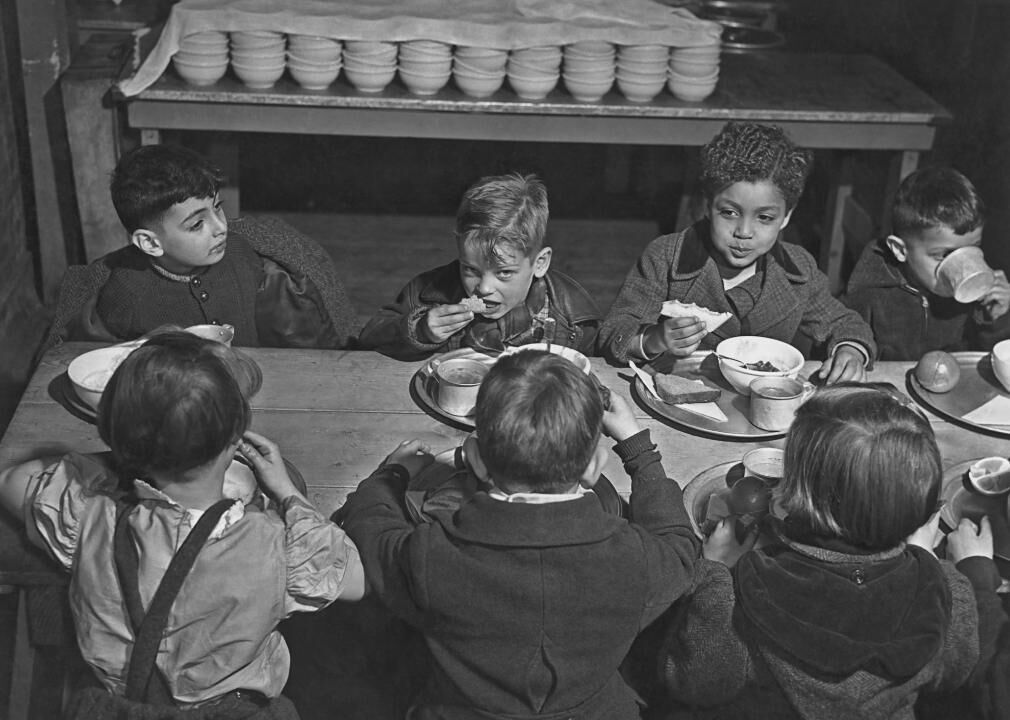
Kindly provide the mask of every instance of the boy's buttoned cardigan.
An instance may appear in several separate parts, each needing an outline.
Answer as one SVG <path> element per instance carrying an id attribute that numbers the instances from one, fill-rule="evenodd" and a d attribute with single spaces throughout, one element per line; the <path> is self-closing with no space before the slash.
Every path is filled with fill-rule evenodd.
<path id="1" fill-rule="evenodd" d="M 629 273 L 600 331 L 600 349 L 605 357 L 623 363 L 637 352 L 637 338 L 642 329 L 658 322 L 662 303 L 667 300 L 678 300 L 703 306 L 717 312 L 733 312 L 716 263 L 710 254 L 709 223 L 703 220 L 679 233 L 661 236 L 650 243 Z M 857 313 L 847 308 L 830 293 L 826 276 L 819 270 L 813 257 L 803 248 L 780 240 L 758 262 L 764 266 L 764 277 L 760 295 L 750 313 L 743 319 L 735 315 L 702 340 L 701 349 L 711 349 L 724 339 L 740 335 L 759 335 L 792 343 L 797 333 L 802 333 L 816 343 L 826 343 L 829 354 L 840 341 L 858 344 L 873 358 L 876 348 L 871 330 Z"/>

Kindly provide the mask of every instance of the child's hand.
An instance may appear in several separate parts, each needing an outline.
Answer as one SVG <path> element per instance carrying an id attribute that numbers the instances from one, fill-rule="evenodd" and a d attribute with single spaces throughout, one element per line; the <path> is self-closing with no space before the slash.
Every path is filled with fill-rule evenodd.
<path id="1" fill-rule="evenodd" d="M 994 546 L 991 525 L 988 516 L 983 516 L 978 527 L 969 518 L 962 518 L 957 528 L 947 535 L 947 557 L 955 564 L 966 558 L 975 556 L 993 558 L 994 554 Z"/>
<path id="2" fill-rule="evenodd" d="M 393 464 L 401 465 L 407 470 L 409 477 L 413 477 L 425 467 L 432 463 L 434 459 L 428 446 L 422 444 L 420 440 L 414 439 L 402 442 L 383 462 L 382 466 Z"/>
<path id="3" fill-rule="evenodd" d="M 641 431 L 641 427 L 633 411 L 631 404 L 621 395 L 611 390 L 610 397 L 610 406 L 603 414 L 603 428 L 605 433 L 619 443 Z"/>
<path id="4" fill-rule="evenodd" d="M 642 343 L 643 348 L 650 357 L 667 351 L 678 357 L 686 357 L 696 350 L 707 333 L 705 324 L 696 317 L 678 317 L 674 318 L 664 318 L 658 323 L 645 330 Z"/>
<path id="5" fill-rule="evenodd" d="M 979 301 L 989 321 L 998 319 L 1007 313 L 1010 308 L 1010 284 L 1003 270 L 994 270 L 996 280 L 992 288 Z"/>
<path id="6" fill-rule="evenodd" d="M 866 373 L 864 365 L 865 359 L 861 352 L 850 346 L 843 345 L 837 348 L 835 352 L 820 367 L 816 374 L 824 380 L 824 384 L 829 385 L 839 382 L 847 381 L 864 382 L 866 377 Z"/>
<path id="7" fill-rule="evenodd" d="M 907 545 L 914 545 L 926 550 L 935 556 L 934 548 L 943 540 L 943 534 L 939 531 L 940 511 L 938 508 L 932 515 L 926 523 L 906 538 Z"/>
<path id="8" fill-rule="evenodd" d="M 459 304 L 437 305 L 428 311 L 421 322 L 421 326 L 431 342 L 440 343 L 446 340 L 454 334 L 464 328 L 474 319 L 474 315 L 465 305 Z"/>
<path id="9" fill-rule="evenodd" d="M 702 551 L 703 557 L 709 560 L 719 562 L 729 567 L 733 567 L 742 556 L 753 548 L 759 535 L 759 523 L 755 522 L 751 526 L 743 543 L 739 542 L 736 536 L 735 526 L 736 520 L 734 515 L 720 520 L 709 536 L 704 541 Z"/>
<path id="10" fill-rule="evenodd" d="M 278 447 L 274 442 L 259 434 L 251 431 L 246 431 L 239 443 L 239 451 L 250 463 L 258 480 L 270 495 L 278 502 L 282 502 L 291 495 L 301 495 L 291 480 Z"/>

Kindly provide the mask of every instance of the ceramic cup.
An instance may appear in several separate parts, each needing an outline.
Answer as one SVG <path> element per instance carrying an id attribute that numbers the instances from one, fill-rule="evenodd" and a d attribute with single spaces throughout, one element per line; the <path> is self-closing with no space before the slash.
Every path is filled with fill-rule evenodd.
<path id="1" fill-rule="evenodd" d="M 746 475 L 757 477 L 765 482 L 769 487 L 773 487 L 779 483 L 783 476 L 783 462 L 784 454 L 783 450 L 776 448 L 757 448 L 746 453 L 742 461 Z"/>
<path id="2" fill-rule="evenodd" d="M 992 369 L 998 380 L 1004 387 L 1008 391 L 1010 391 L 1010 340 L 1004 340 L 994 344 L 990 357 Z"/>
<path id="3" fill-rule="evenodd" d="M 471 415 L 475 409 L 477 394 L 481 383 L 489 369 L 487 365 L 472 359 L 456 358 L 443 361 L 435 369 L 436 381 L 436 402 L 447 413 L 463 417 Z"/>
<path id="4" fill-rule="evenodd" d="M 936 272 L 938 280 L 937 293 L 941 295 L 954 298 L 958 303 L 969 303 L 977 301 L 991 289 L 995 281 L 993 270 L 986 263 L 981 248 L 972 246 L 957 249 L 949 254 L 937 265 Z"/>
<path id="5" fill-rule="evenodd" d="M 766 377 L 753 380 L 750 387 L 749 421 L 760 429 L 771 431 L 784 431 L 789 427 L 799 406 L 808 399 L 815 387 L 810 383 L 787 377 Z"/>

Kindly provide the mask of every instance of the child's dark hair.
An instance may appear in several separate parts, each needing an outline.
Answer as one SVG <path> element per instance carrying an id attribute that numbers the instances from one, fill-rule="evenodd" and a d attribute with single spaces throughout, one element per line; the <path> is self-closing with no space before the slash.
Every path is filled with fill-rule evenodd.
<path id="1" fill-rule="evenodd" d="M 111 449 L 114 460 L 123 471 L 143 476 L 155 472 L 181 473 L 213 460 L 248 429 L 251 415 L 248 402 L 232 369 L 231 349 L 222 344 L 184 332 L 174 331 L 156 334 L 135 350 L 120 364 L 104 390 L 98 411 L 99 436 Z"/>
<path id="2" fill-rule="evenodd" d="M 964 235 L 984 225 L 985 206 L 975 187 L 969 179 L 952 167 L 932 166 L 917 170 L 904 179 L 897 190 L 892 208 L 892 225 L 894 234 L 905 240 L 927 229 L 944 226 L 950 228 L 956 235 Z"/>
<path id="3" fill-rule="evenodd" d="M 200 154 L 183 147 L 168 145 L 151 145 L 138 147 L 122 157 L 114 170 L 110 188 L 113 204 L 122 223 L 129 233 L 159 221 L 172 206 L 192 198 L 213 198 L 225 180 L 223 173 Z"/>
<path id="4" fill-rule="evenodd" d="M 536 175 L 511 174 L 481 178 L 466 191 L 457 210 L 456 223 L 456 240 L 459 245 L 476 245 L 488 259 L 501 259 L 499 247 L 503 245 L 520 252 L 525 257 L 531 257 L 543 248 L 549 213 L 546 187 Z"/>
<path id="5" fill-rule="evenodd" d="M 893 548 L 926 522 L 935 509 L 941 488 L 943 467 L 930 423 L 895 392 L 870 384 L 842 383 L 818 390 L 797 412 L 786 439 L 783 480 L 778 491 L 790 523 L 803 533 L 825 538 L 839 539 L 863 548 L 878 551 Z"/>
<path id="6" fill-rule="evenodd" d="M 813 153 L 794 144 L 780 127 L 750 123 L 729 122 L 701 151 L 701 172 L 700 183 L 706 198 L 710 199 L 734 183 L 768 181 L 777 187 L 783 196 L 788 210 L 795 208 L 802 194 L 813 163 Z"/>
<path id="7" fill-rule="evenodd" d="M 492 368 L 482 383 L 477 398 L 475 422 L 481 456 L 495 485 L 506 492 L 527 491 L 553 493 L 568 491 L 580 480 L 595 452 L 601 431 L 604 410 L 600 392 L 587 375 L 565 358 L 545 351 L 526 350 L 502 356 Z"/>

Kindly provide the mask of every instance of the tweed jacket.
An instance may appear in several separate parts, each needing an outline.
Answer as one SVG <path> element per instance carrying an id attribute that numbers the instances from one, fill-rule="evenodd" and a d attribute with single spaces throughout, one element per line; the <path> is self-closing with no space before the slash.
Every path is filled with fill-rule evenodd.
<path id="1" fill-rule="evenodd" d="M 989 350 L 995 342 L 1010 336 L 1010 312 L 993 322 L 987 321 L 978 303 L 962 304 L 953 299 L 923 292 L 909 284 L 896 261 L 882 240 L 865 247 L 850 277 L 842 302 L 860 314 L 873 330 L 878 346 L 878 358 L 882 360 L 916 360 L 929 350 L 961 351 L 966 350 Z"/>
<path id="2" fill-rule="evenodd" d="M 429 343 L 419 337 L 418 326 L 428 311 L 436 305 L 459 303 L 465 294 L 461 280 L 458 260 L 416 276 L 401 291 L 393 303 L 382 308 L 363 328 L 359 337 L 359 345 L 401 360 L 414 360 L 463 347 L 471 347 L 479 350 L 500 351 L 506 346 L 538 342 L 534 324 L 544 317 L 552 319 L 554 327 L 545 338 L 557 344 L 577 349 L 588 355 L 593 354 L 601 314 L 594 300 L 578 282 L 561 272 L 549 270 L 543 278 L 534 279 L 525 301 L 496 321 L 487 321 L 479 316 L 466 327 L 441 343 Z"/>
<path id="3" fill-rule="evenodd" d="M 440 513 L 434 522 L 414 526 L 402 505 L 407 473 L 397 466 L 380 468 L 350 496 L 343 526 L 360 550 L 370 587 L 389 608 L 423 632 L 433 659 L 429 681 L 416 702 L 411 718 L 522 718 L 631 720 L 640 717 L 635 697 L 617 671 L 637 634 L 687 589 L 698 550 L 678 483 L 667 478 L 647 430 L 615 446 L 632 478 L 631 510 L 633 523 L 606 512 L 593 492 L 573 500 L 544 504 L 510 503 L 479 492 L 454 512 Z"/>
<path id="4" fill-rule="evenodd" d="M 218 320 L 236 325 L 235 345 L 289 347 L 344 347 L 351 341 L 355 323 L 353 308 L 335 271 L 333 261 L 315 241 L 277 217 L 236 218 L 229 223 L 229 247 L 224 259 L 207 271 L 209 281 L 218 281 L 216 289 L 176 283 L 156 274 L 135 248 L 129 247 L 115 251 L 85 266 L 70 266 L 62 284 L 54 319 L 40 353 L 59 343 L 70 340 L 95 340 L 114 342 L 137 337 L 166 322 L 182 326 Z M 209 300 L 200 299 L 200 292 L 207 290 Z M 105 318 L 113 314 L 112 329 Z"/>
<path id="5" fill-rule="evenodd" d="M 645 328 L 658 322 L 662 303 L 668 300 L 692 302 L 718 312 L 732 312 L 717 265 L 710 253 L 709 224 L 707 218 L 676 234 L 661 236 L 650 243 L 629 273 L 601 329 L 598 343 L 602 355 L 623 365 L 631 353 L 637 353 L 637 337 Z M 857 313 L 846 308 L 830 294 L 826 277 L 817 267 L 814 258 L 803 248 L 780 240 L 758 262 L 758 271 L 764 273 L 761 292 L 752 310 L 743 318 L 735 316 L 704 338 L 700 348 L 713 349 L 721 340 L 739 335 L 761 335 L 792 343 L 798 331 L 816 343 L 826 343 L 829 354 L 840 341 L 861 345 L 872 359 L 876 350 L 871 330 Z"/>
<path id="6" fill-rule="evenodd" d="M 703 560 L 697 566 L 696 584 L 684 610 L 672 624 L 661 656 L 662 672 L 675 707 L 670 718 L 774 718 L 784 720 L 914 720 L 913 705 L 920 692 L 950 691 L 966 681 L 978 658 L 978 614 L 970 582 L 948 562 L 941 562 L 922 549 L 903 546 L 875 554 L 855 554 L 783 539 L 744 555 L 732 571 L 721 563 Z"/>

